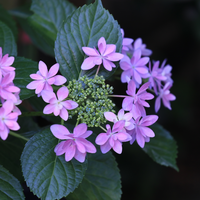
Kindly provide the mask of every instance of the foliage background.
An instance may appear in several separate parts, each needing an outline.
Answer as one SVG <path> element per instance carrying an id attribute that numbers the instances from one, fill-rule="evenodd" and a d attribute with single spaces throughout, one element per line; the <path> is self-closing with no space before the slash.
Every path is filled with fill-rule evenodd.
<path id="1" fill-rule="evenodd" d="M 200 194 L 199 190 L 200 184 L 200 172 L 199 151 L 198 144 L 200 135 L 199 132 L 199 112 L 200 110 L 198 94 L 199 90 L 200 58 L 200 4 L 198 0 L 194 1 L 187 0 L 183 1 L 179 0 L 107 0 L 102 0 L 104 7 L 107 8 L 125 31 L 125 37 L 130 37 L 135 39 L 141 37 L 149 49 L 154 50 L 151 59 L 163 61 L 166 57 L 169 64 L 173 66 L 172 76 L 174 83 L 171 92 L 176 95 L 177 99 L 172 105 L 172 112 L 162 107 L 158 114 L 159 116 L 159 123 L 173 135 L 178 145 L 178 152 L 177 164 L 180 170 L 178 173 L 173 169 L 164 167 L 157 164 L 153 161 L 135 144 L 131 147 L 128 143 L 124 145 L 123 154 L 119 156 L 116 155 L 122 177 L 122 189 L 123 191 L 122 200 L 133 199 L 142 200 L 146 199 L 150 200 L 157 199 L 167 200 L 169 199 L 174 200 L 179 199 L 186 200 L 190 199 L 195 200 L 200 198 Z M 21 33 L 19 33 L 18 48 L 19 56 L 30 58 L 36 61 L 42 60 L 51 65 L 56 61 L 40 52 L 31 45 L 20 39 Z M 9 9 L 15 8 L 21 4 L 28 2 L 28 0 L 0 0 L 0 4 Z M 115 82 L 116 93 L 120 94 L 126 89 L 126 85 Z M 86 2 L 82 0 L 71 0 L 71 2 L 78 6 L 82 5 Z M 38 199 L 32 196 L 27 199 Z M 153 109 L 148 113 L 154 113 Z"/>

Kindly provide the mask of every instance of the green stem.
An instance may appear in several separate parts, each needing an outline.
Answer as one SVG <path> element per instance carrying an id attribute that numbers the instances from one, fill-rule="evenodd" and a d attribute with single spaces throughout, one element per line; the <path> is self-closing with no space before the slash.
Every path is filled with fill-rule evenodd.
<path id="1" fill-rule="evenodd" d="M 98 75 L 100 69 L 101 63 L 98 67 L 94 78 Z"/>
<path id="2" fill-rule="evenodd" d="M 64 125 L 64 121 L 61 117 L 61 125 Z"/>
<path id="3" fill-rule="evenodd" d="M 11 131 L 10 130 L 9 134 L 15 137 L 22 139 L 26 141 L 29 141 L 29 139 L 21 135 Z"/>
<path id="4" fill-rule="evenodd" d="M 24 117 L 37 116 L 43 116 L 47 115 L 40 111 L 35 111 L 33 112 L 23 112 L 22 115 L 18 116 L 20 117 Z M 52 115 L 53 117 L 53 114 L 49 114 Z"/>
<path id="5" fill-rule="evenodd" d="M 104 131 L 105 131 L 106 134 L 107 130 L 101 126 L 98 126 Z"/>

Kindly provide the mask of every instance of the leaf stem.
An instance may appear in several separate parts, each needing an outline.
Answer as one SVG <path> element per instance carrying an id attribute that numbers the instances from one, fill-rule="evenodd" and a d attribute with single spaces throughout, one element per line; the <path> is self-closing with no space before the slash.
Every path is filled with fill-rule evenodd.
<path id="1" fill-rule="evenodd" d="M 109 97 L 116 97 L 125 98 L 130 96 L 124 95 L 106 95 Z"/>
<path id="2" fill-rule="evenodd" d="M 105 131 L 106 134 L 107 130 L 101 126 L 98 126 L 104 131 Z"/>
<path id="3" fill-rule="evenodd" d="M 26 141 L 29 141 L 29 139 L 21 135 L 11 131 L 10 130 L 9 134 L 15 137 L 22 139 Z"/>
<path id="4" fill-rule="evenodd" d="M 97 69 L 95 76 L 95 78 L 98 74 L 100 69 L 101 64 L 100 64 Z"/>

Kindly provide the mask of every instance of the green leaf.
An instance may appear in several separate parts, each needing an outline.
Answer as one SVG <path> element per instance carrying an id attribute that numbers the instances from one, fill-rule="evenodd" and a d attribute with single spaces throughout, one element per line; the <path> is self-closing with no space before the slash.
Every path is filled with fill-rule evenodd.
<path id="1" fill-rule="evenodd" d="M 90 47 L 92 48 L 97 47 L 98 40 L 103 36 L 106 40 L 107 44 L 116 44 L 116 50 L 118 53 L 121 49 L 122 41 L 122 37 L 118 23 L 108 11 L 104 9 L 102 5 L 100 0 L 97 0 L 94 4 L 86 5 L 76 10 L 63 24 L 60 30 L 59 30 L 55 44 L 55 54 L 57 62 L 60 64 L 60 70 L 63 76 L 65 76 L 68 80 L 77 79 L 81 76 L 86 75 L 90 77 L 94 76 L 97 70 L 97 66 L 90 70 L 84 71 L 81 70 L 81 65 L 84 60 L 86 56 L 82 50 L 82 47 Z M 102 75 L 106 78 L 110 77 L 114 73 L 114 69 L 110 72 L 106 71 L 102 65 L 100 69 L 99 75 Z"/>
<path id="2" fill-rule="evenodd" d="M 37 34 L 35 38 L 37 43 L 38 38 L 41 42 L 42 39 L 46 44 L 48 44 L 52 51 L 53 53 L 54 44 L 56 39 L 57 33 L 63 22 L 76 8 L 74 5 L 69 2 L 65 0 L 34 0 L 32 1 L 31 10 L 35 13 L 30 17 L 28 19 L 28 24 L 31 25 L 31 28 L 34 29 Z"/>
<path id="3" fill-rule="evenodd" d="M 65 161 L 64 156 L 56 156 L 54 149 L 58 143 L 58 139 L 54 137 L 49 128 L 46 128 L 33 136 L 26 144 L 23 152 L 21 158 L 22 167 L 22 171 L 26 181 L 27 185 L 31 190 L 35 194 L 42 199 L 59 199 L 66 196 L 76 188 L 82 180 L 86 170 L 87 166 L 87 162 L 81 163 L 73 159 L 72 161 L 68 162 Z"/>
<path id="4" fill-rule="evenodd" d="M 88 168 L 82 182 L 81 183 L 77 189 L 71 194 L 67 197 L 67 199 L 72 200 L 78 200 L 82 199 L 93 200 L 99 199 L 97 200 L 120 200 L 121 198 L 121 185 L 119 169 L 118 170 L 117 164 L 114 157 L 111 152 L 109 152 L 105 154 L 102 154 L 99 149 L 96 154 L 88 154 Z"/>
<path id="5" fill-rule="evenodd" d="M 18 138 L 13 137 L 9 135 L 7 139 L 5 141 L 1 140 L 0 141 L 0 164 L 4 166 L 6 168 L 16 177 L 21 181 L 23 180 L 21 169 L 20 161 L 20 157 L 24 147 L 25 143 L 26 142 Z"/>
<path id="6" fill-rule="evenodd" d="M 16 56 L 17 54 L 17 47 L 14 36 L 11 30 L 7 25 L 0 21 L 0 47 L 2 47 L 3 55 L 8 54 L 11 56 L 12 54 L 12 56 Z"/>
<path id="7" fill-rule="evenodd" d="M 20 94 L 20 98 L 23 99 L 21 100 L 26 99 L 34 95 L 35 95 L 34 90 L 30 90 L 26 88 L 27 85 L 32 81 L 34 81 L 30 78 L 30 74 L 35 73 L 38 71 L 38 63 L 33 61 L 32 60 L 21 57 L 16 57 L 16 58 L 13 65 L 12 66 L 16 68 L 16 75 L 14 80 L 14 84 L 21 89 Z"/>
<path id="8" fill-rule="evenodd" d="M 159 164 L 166 166 L 169 166 L 173 168 L 178 171 L 178 168 L 176 164 L 177 150 L 177 146 L 175 141 L 168 131 L 164 129 L 161 125 L 157 124 L 153 125 L 151 127 L 155 134 L 155 138 L 152 138 L 149 143 L 146 143 L 144 148 L 143 149 L 153 160 Z"/>
<path id="9" fill-rule="evenodd" d="M 25 198 L 23 192 L 23 190 L 19 182 L 13 175 L 9 173 L 9 171 L 4 168 L 4 167 L 0 165 L 0 194 L 1 200 L 24 200 Z"/>
<path id="10" fill-rule="evenodd" d="M 17 39 L 18 33 L 16 24 L 14 20 L 13 20 L 11 16 L 7 11 L 8 10 L 5 10 L 0 4 L 0 21 L 1 21 L 7 25 L 12 31 L 12 33 L 14 34 L 16 41 Z"/>

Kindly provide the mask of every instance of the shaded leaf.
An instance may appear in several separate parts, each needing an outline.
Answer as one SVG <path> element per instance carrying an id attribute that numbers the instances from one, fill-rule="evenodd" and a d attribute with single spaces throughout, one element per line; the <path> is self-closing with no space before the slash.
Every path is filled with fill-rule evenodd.
<path id="1" fill-rule="evenodd" d="M 118 53 L 121 50 L 122 40 L 120 29 L 118 23 L 108 11 L 104 9 L 100 0 L 97 0 L 94 4 L 86 5 L 82 7 L 77 9 L 63 24 L 60 30 L 59 30 L 55 44 L 55 54 L 57 62 L 60 64 L 60 70 L 63 76 L 65 76 L 68 80 L 77 79 L 81 76 L 86 75 L 90 77 L 94 76 L 97 70 L 97 66 L 90 70 L 84 71 L 81 70 L 81 65 L 83 61 L 86 57 L 83 51 L 82 52 L 82 47 L 97 47 L 98 40 L 103 36 L 106 40 L 107 44 L 115 44 Z M 113 74 L 115 70 L 109 72 L 102 66 L 100 69 L 99 75 L 104 75 L 105 78 L 107 78 Z"/>
<path id="2" fill-rule="evenodd" d="M 34 95 L 35 95 L 34 90 L 30 90 L 26 88 L 27 85 L 32 81 L 34 81 L 30 78 L 30 74 L 35 73 L 38 71 L 38 63 L 29 59 L 28 59 L 21 57 L 16 57 L 16 58 L 12 66 L 16 68 L 16 75 L 14 80 L 14 84 L 21 89 L 20 93 L 20 97 L 22 100 L 30 97 Z"/>
<path id="3" fill-rule="evenodd" d="M 82 180 L 86 170 L 87 166 L 87 162 L 81 163 L 73 159 L 72 161 L 68 162 L 65 161 L 64 156 L 57 156 L 54 152 L 55 147 L 58 143 L 58 139 L 54 137 L 49 128 L 46 128 L 36 134 L 27 142 L 21 157 L 22 169 L 27 185 L 31 190 L 35 194 L 42 199 L 59 199 L 66 196 L 76 188 Z"/>
<path id="4" fill-rule="evenodd" d="M 12 54 L 12 56 L 16 56 L 17 54 L 17 47 L 14 36 L 11 30 L 7 25 L 0 21 L 0 47 L 2 47 L 3 53 L 3 55 L 8 54 L 11 56 Z"/>
<path id="5" fill-rule="evenodd" d="M 98 150 L 96 154 L 88 154 L 88 168 L 82 182 L 81 183 L 75 191 L 67 197 L 67 199 L 72 200 L 78 200 L 82 199 L 93 200 L 99 199 L 97 200 L 120 200 L 121 198 L 121 183 L 119 170 L 117 166 L 117 162 L 116 162 L 114 157 L 111 152 L 105 153 L 107 154 L 102 154 L 98 147 Z"/>
<path id="6" fill-rule="evenodd" d="M 19 182 L 13 175 L 9 173 L 9 171 L 2 166 L 0 164 L 0 194 L 1 200 L 24 200 L 25 198 L 23 192 L 23 190 Z"/>
<path id="7" fill-rule="evenodd" d="M 177 146 L 175 141 L 168 131 L 164 129 L 161 125 L 157 124 L 153 125 L 151 127 L 155 134 L 155 138 L 152 138 L 149 143 L 146 143 L 144 148 L 143 149 L 153 160 L 159 164 L 166 166 L 169 166 L 173 168 L 178 171 L 178 168 L 176 164 L 177 150 Z"/>

